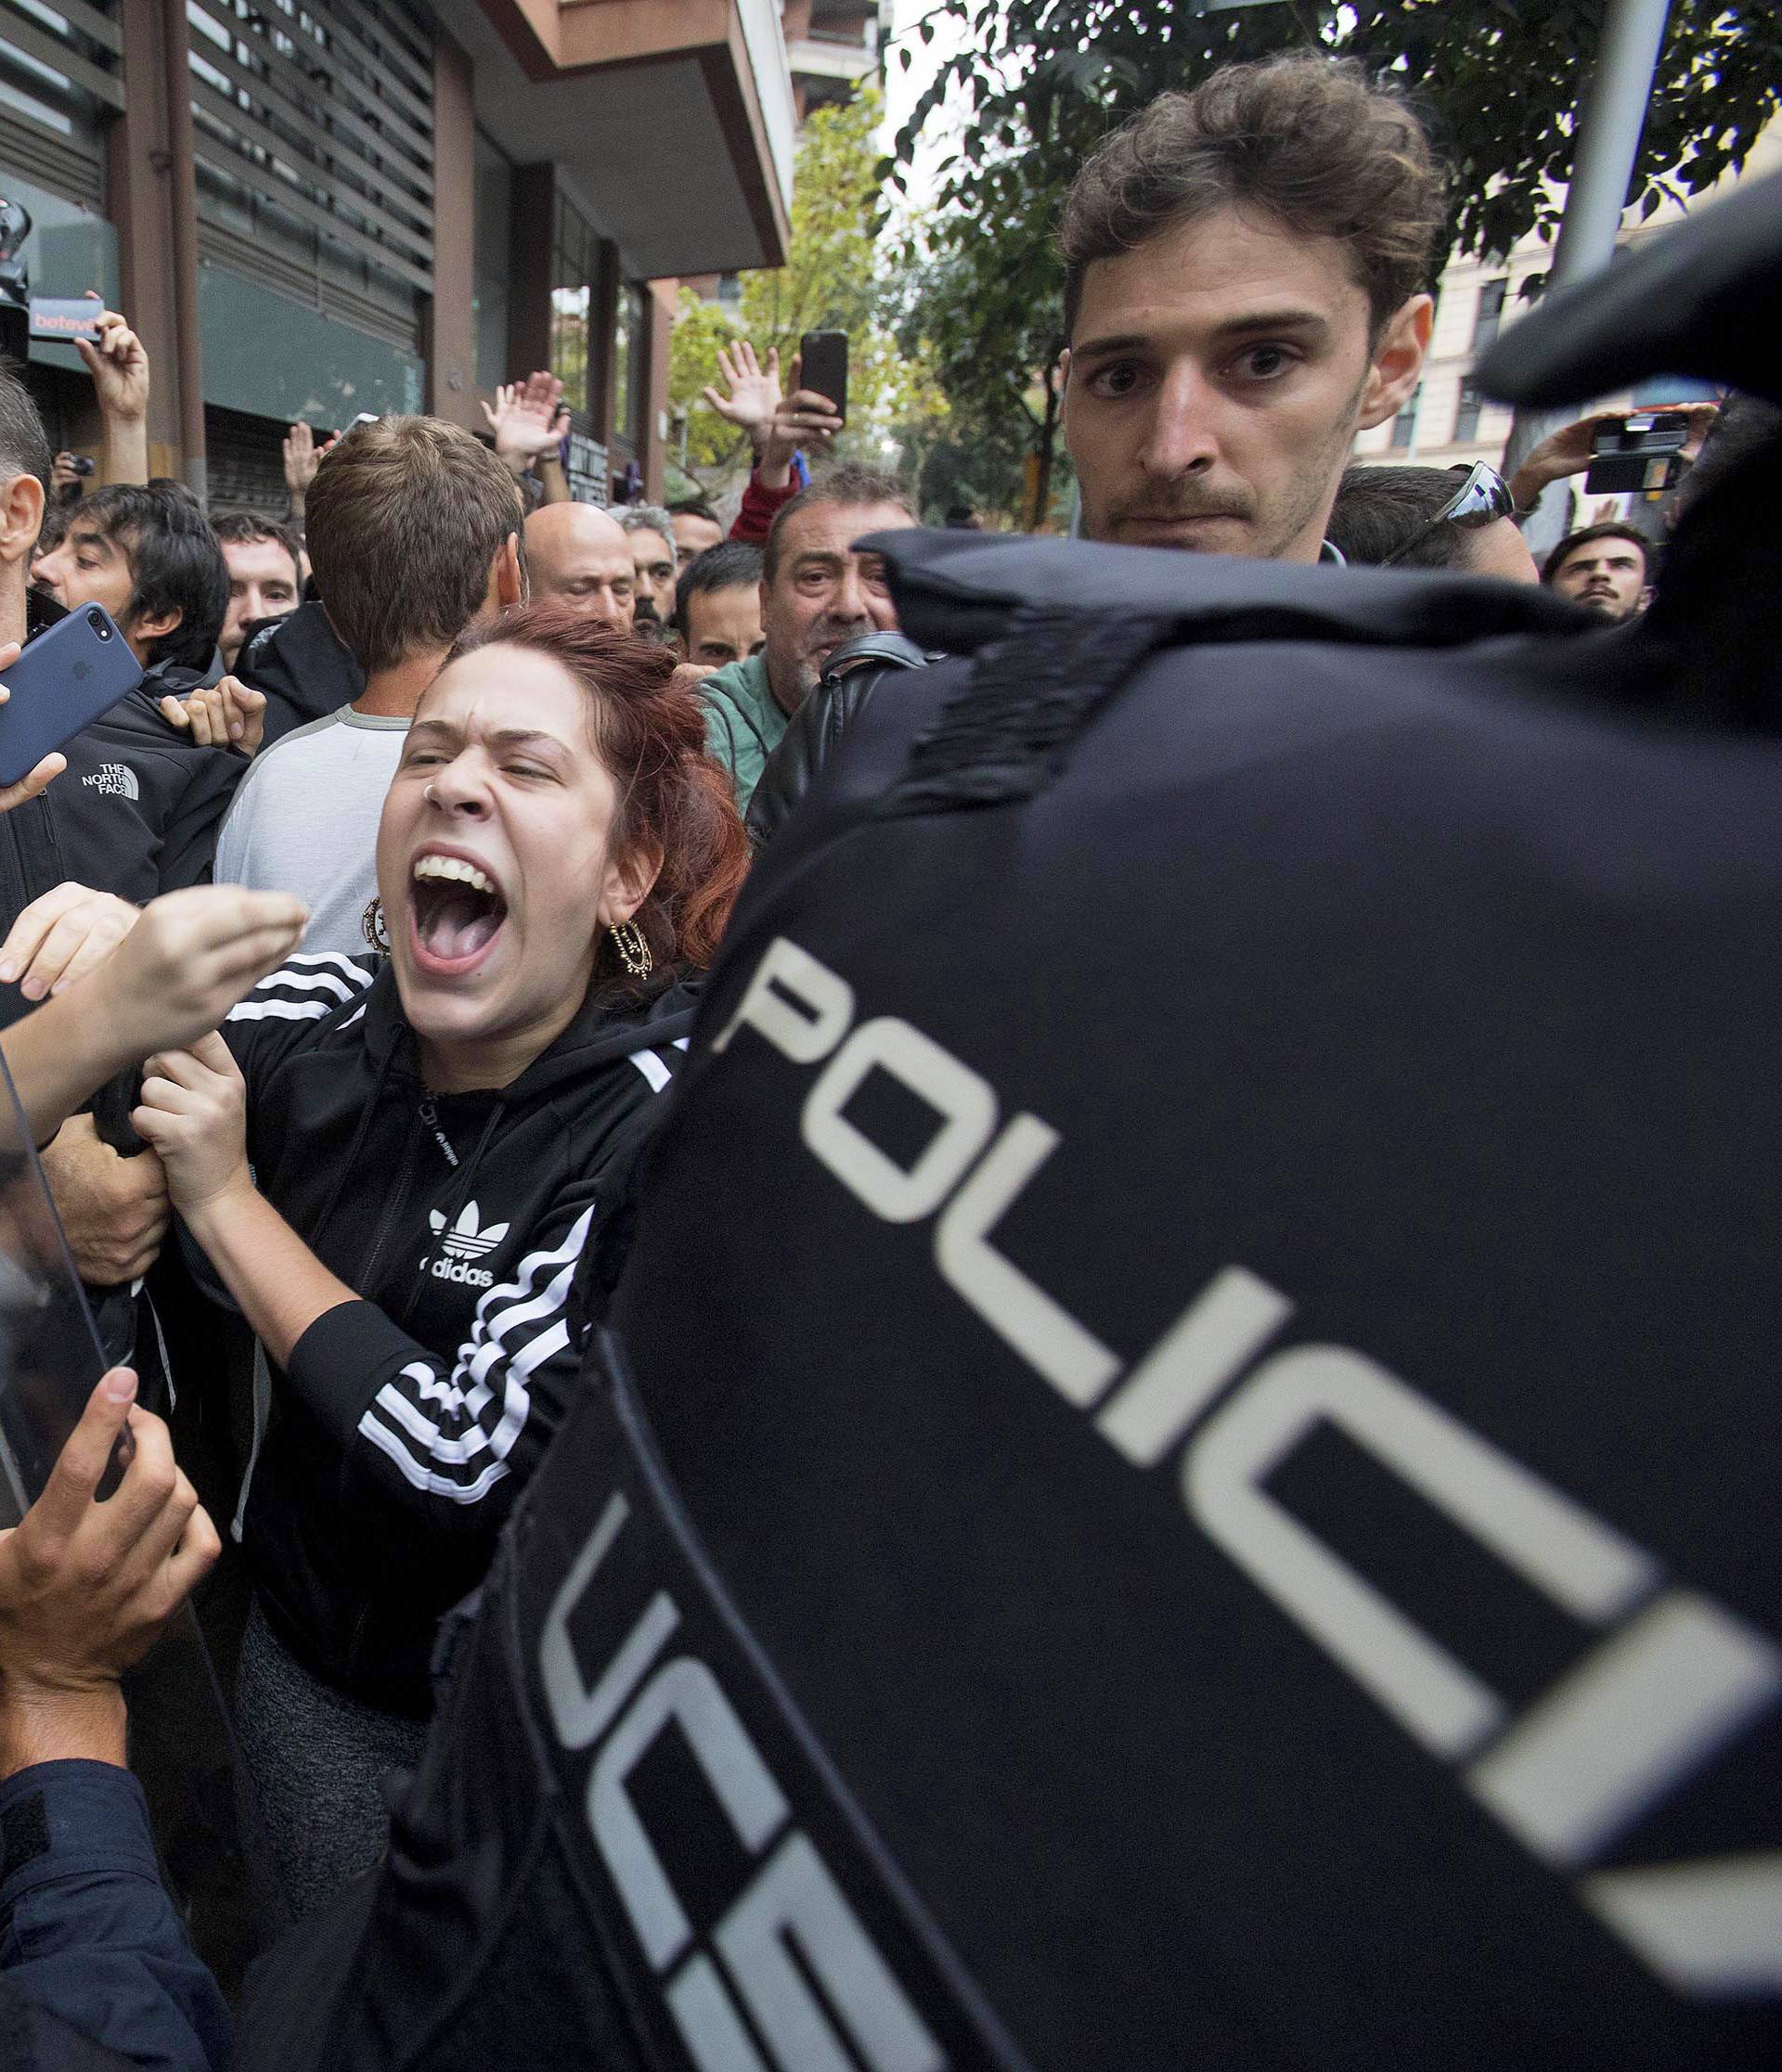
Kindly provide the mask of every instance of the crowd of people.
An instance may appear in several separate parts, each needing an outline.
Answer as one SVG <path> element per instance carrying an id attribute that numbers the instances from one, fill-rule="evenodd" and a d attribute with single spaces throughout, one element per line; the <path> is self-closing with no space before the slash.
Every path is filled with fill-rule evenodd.
<path id="1" fill-rule="evenodd" d="M 1356 432 L 1395 418 L 1424 373 L 1445 175 L 1417 117 L 1350 68 L 1305 58 L 1234 68 L 1155 104 L 1084 164 L 1065 212 L 1065 426 L 1086 541 L 1142 557 L 923 530 L 900 480 L 827 459 L 842 418 L 773 354 L 728 348 L 709 402 L 752 439 L 755 467 L 730 522 L 703 500 L 598 508 L 570 495 L 562 384 L 542 372 L 497 392 L 483 435 L 420 415 L 287 439 L 285 512 L 214 511 L 147 470 L 148 357 L 120 314 L 85 347 L 106 433 L 95 483 L 53 454 L 21 382 L 0 372 L 0 665 L 65 614 L 102 605 L 143 672 L 133 693 L 0 799 L 0 974 L 6 1057 L 111 1364 L 45 1491 L 0 1549 L 0 1975 L 48 2064 L 539 2066 L 1338 2063 L 1227 1950 L 1210 2057 L 1113 2008 L 1115 1924 L 1086 1925 L 1094 1841 L 1055 1842 L 1053 1893 L 948 1859 L 944 1831 L 886 1849 L 908 1805 L 860 1787 L 813 1729 L 742 1723 L 697 1650 L 854 1660 L 822 1559 L 758 1564 L 739 1614 L 725 1572 L 805 1512 L 875 1533 L 864 1589 L 945 1628 L 982 1559 L 1044 1650 L 1043 1606 L 950 1521 L 919 1548 L 872 1506 L 945 1402 L 991 1446 L 1003 1381 L 955 1345 L 897 1404 L 853 1402 L 879 1464 L 743 1492 L 749 1402 L 795 1461 L 805 1412 L 771 1378 L 897 1373 L 897 1254 L 866 1275 L 824 1250 L 709 1070 L 736 1036 L 774 1101 L 824 1059 L 794 1128 L 903 1245 L 935 1215 L 937 1270 L 1055 1389 L 1058 1418 L 1094 1407 L 1119 1362 L 1072 1313 L 1103 1307 L 1079 1258 L 1055 1298 L 1034 1281 L 1038 1226 L 1015 1198 L 1060 1139 L 1012 1089 L 1006 1130 L 991 1087 L 861 974 L 956 969 L 942 899 L 905 933 L 897 915 L 942 852 L 962 902 L 990 881 L 1001 804 L 1043 798 L 1117 676 L 1199 613 L 1209 644 L 1310 640 L 1292 694 L 1368 638 L 1445 650 L 1548 641 L 1575 673 L 1630 668 L 1665 609 L 1657 521 L 1587 522 L 1535 562 L 1521 531 L 1543 489 L 1589 467 L 1594 417 L 1545 440 L 1515 473 L 1354 463 Z M 128 1757 L 122 1677 L 207 1575 L 245 1586 L 207 1615 L 241 1748 L 241 1786 L 294 1931 L 250 1987 L 240 2034 L 161 1887 Z M 748 1849 L 816 1834 L 755 1915 L 730 1914 L 699 1957 L 677 1892 L 702 1882 L 715 1909 L 737 1843 L 702 1813 L 655 1854 L 605 1736 L 678 1623 L 689 1647 L 626 1767 L 672 1715 Z M 1293 1308 L 1222 1256 L 1223 1277 L 1101 1418 L 1111 1445 L 1148 1465 Z M 1080 1098 L 1102 1049 L 1091 982 L 1028 983 L 1054 956 L 1005 920 L 980 945 L 963 1024 L 1083 1046 Z M 1193 823 L 1112 795 L 1068 874 L 1116 910 L 1144 892 L 1116 862 L 1128 840 L 1187 843 L 1217 884 L 1223 793 Z M 672 1484 L 692 1436 L 652 1377 L 721 1341 L 705 1511 L 684 1535 Z M 832 883 L 851 845 L 884 863 L 853 887 L 860 972 L 771 918 L 787 887 Z M 654 1503 L 678 1582 L 625 1568 L 621 1608 L 571 1633 L 571 1610 Z M 1155 1953 L 1179 1917 L 1259 1904 L 1163 1878 L 1136 1838 L 1130 1907 Z M 1418 1709 L 1448 1673 L 1412 1637 L 1370 1679 L 1432 1748 L 1479 1745 Z M 880 1688 L 804 1694 L 839 1745 L 940 1671 L 882 1659 Z M 1001 862 L 1012 914 L 1052 912 L 1044 817 Z M 1413 1403 L 1379 1449 L 1428 1445 L 1412 1480 L 1444 1490 L 1456 1426 Z M 1698 507 L 1717 470 L 1718 410 L 1695 405 L 1678 503 Z M 988 1512 L 1063 1471 L 1014 1452 L 977 1461 Z M 1272 1070 L 1268 1014 L 1226 997 L 1233 1074 Z M 1171 1104 L 1169 1030 L 1129 1032 L 1146 1102 Z M 1196 683 L 1224 768 L 1257 754 L 1212 676 Z M 716 1228 L 759 1273 L 759 1310 L 696 1260 Z M 1460 1904 L 1407 1854 L 1395 1903 L 1405 1922 Z M 979 1789 L 957 1851 L 1022 1782 L 968 1762 Z M 1312 791 L 1282 818 L 1264 880 L 1330 803 Z M 575 1435 L 597 1410 L 629 1435 L 624 1474 Z M 1331 869 L 1372 909 L 1383 882 L 1330 834 Z M 1522 1471 L 1481 1447 L 1469 1519 Z M 1595 2063 L 1583 2016 L 1569 2057 L 1456 2052 L 1453 2063 Z M 1201 1156 L 1217 1168 L 1237 1097 L 1203 1109 Z M 1367 766 L 1338 758 L 1362 823 L 1386 812 Z M 1188 956 L 1218 958 L 1219 918 L 1183 905 Z M 1140 1715 L 1175 1705 L 1181 1662 L 1125 1699 Z M 1076 1603 L 1063 1543 L 1034 1549 L 1061 1606 Z M 787 1778 L 796 1757 L 833 1797 L 820 1821 Z M 1353 1173 L 1354 1200 L 1395 1223 L 1388 1182 Z M 652 1785 L 658 1814 L 695 1776 L 684 1755 Z M 123 1431 L 135 1441 L 115 1496 L 93 1499 Z M 1090 1623 L 1151 1619 L 1135 1587 Z M 1308 1095 L 1301 1149 L 1338 1123 Z M 575 1867 L 596 1846 L 622 1905 Z M 1118 980 L 1143 960 L 1110 920 Z M 1301 1621 L 1328 1641 L 1350 1596 Z M 600 1745 L 591 1784 L 554 1766 Z M 1031 1904 L 1031 1964 L 1007 1960 Z M 977 1904 L 1010 1917 L 979 1950 Z M 1143 780 L 1178 781 L 1162 740 Z M 502 1975 L 473 2014 L 460 1985 Z"/>

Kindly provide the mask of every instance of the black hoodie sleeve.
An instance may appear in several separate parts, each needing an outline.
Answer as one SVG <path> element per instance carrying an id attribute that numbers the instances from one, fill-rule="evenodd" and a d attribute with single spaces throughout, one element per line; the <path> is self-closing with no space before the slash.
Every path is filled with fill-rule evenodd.
<path id="1" fill-rule="evenodd" d="M 608 1170 L 596 1178 L 578 1175 L 548 1208 L 512 1277 L 482 1298 L 470 1337 L 446 1358 L 426 1350 L 369 1302 L 344 1303 L 317 1318 L 295 1345 L 286 1371 L 294 1390 L 346 1452 L 355 1466 L 407 1508 L 424 1512 L 434 1529 L 488 1531 L 491 1510 L 504 1512 L 560 1422 L 581 1363 L 587 1325 L 577 1290 L 577 1270 L 588 1245 L 600 1242 L 610 1203 Z"/>
<path id="2" fill-rule="evenodd" d="M 159 891 L 165 893 L 210 881 L 218 830 L 235 789 L 248 767 L 248 759 L 232 750 L 217 749 L 200 757 L 162 832 L 158 863 Z"/>

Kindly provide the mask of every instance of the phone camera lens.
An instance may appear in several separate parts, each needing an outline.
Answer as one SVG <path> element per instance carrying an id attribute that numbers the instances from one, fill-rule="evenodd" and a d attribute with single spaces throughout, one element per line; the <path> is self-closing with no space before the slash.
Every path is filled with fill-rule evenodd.
<path id="1" fill-rule="evenodd" d="M 110 628 L 101 613 L 96 611 L 89 615 L 89 623 L 101 640 L 109 640 L 111 637 Z"/>

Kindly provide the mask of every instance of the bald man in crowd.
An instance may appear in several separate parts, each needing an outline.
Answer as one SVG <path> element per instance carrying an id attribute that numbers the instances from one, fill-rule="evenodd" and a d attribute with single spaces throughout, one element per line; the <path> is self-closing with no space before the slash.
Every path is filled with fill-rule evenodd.
<path id="1" fill-rule="evenodd" d="M 555 598 L 621 632 L 634 630 L 636 574 L 630 541 L 615 519 L 600 508 L 585 503 L 562 502 L 542 505 L 528 516 L 523 532 L 532 598 Z"/>

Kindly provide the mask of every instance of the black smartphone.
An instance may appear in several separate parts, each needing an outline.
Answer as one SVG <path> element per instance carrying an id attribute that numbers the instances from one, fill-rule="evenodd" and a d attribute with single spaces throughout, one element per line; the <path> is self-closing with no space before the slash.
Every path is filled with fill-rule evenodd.
<path id="1" fill-rule="evenodd" d="M 1650 493 L 1668 487 L 1674 477 L 1678 457 L 1688 438 L 1688 418 L 1682 412 L 1647 412 L 1629 415 L 1599 426 L 1592 437 L 1592 458 L 1583 487 L 1591 494 Z"/>
<path id="2" fill-rule="evenodd" d="M 825 330 L 804 333 L 800 343 L 801 388 L 823 396 L 834 405 L 835 414 L 846 422 L 847 384 L 848 334 L 840 330 Z"/>
<path id="3" fill-rule="evenodd" d="M 17 783 L 47 754 L 59 748 L 136 687 L 144 673 L 121 632 L 103 608 L 90 604 L 71 612 L 33 640 L 0 678 L 11 695 L 0 708 L 0 787 Z"/>

